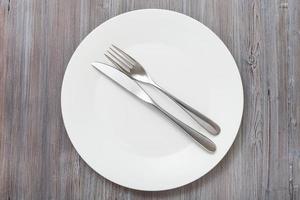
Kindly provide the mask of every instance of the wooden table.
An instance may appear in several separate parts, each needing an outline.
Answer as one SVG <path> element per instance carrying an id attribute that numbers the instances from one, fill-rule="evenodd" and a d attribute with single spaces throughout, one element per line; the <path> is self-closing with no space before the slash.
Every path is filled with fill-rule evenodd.
<path id="1" fill-rule="evenodd" d="M 170 199 L 190 200 L 195 199 L 300 199 L 300 44 L 300 0 L 123 0 L 0 0 L 0 198 L 5 200 L 22 199 Z M 160 8 L 174 10 L 195 18 L 213 30 L 225 43 L 235 58 L 241 74 L 244 86 L 245 105 L 243 119 L 239 133 L 231 149 L 224 159 L 210 172 L 202 178 L 184 187 L 164 192 L 146 192 L 130 190 L 112 183 L 94 172 L 77 154 L 66 133 L 61 116 L 60 93 L 64 71 L 73 52 L 82 39 L 97 26 L 106 20 L 123 12 L 142 8 Z"/>

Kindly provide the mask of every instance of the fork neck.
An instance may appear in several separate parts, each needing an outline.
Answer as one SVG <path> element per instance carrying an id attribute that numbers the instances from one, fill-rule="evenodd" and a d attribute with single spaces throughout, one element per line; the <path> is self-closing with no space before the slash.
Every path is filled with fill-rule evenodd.
<path id="1" fill-rule="evenodd" d="M 156 87 L 160 87 L 149 77 L 148 78 L 148 82 L 147 83 L 152 85 Z"/>
<path id="2" fill-rule="evenodd" d="M 146 84 L 152 85 L 156 87 L 159 86 L 148 76 L 142 76 L 138 75 L 138 76 L 133 77 L 137 80 Z"/>

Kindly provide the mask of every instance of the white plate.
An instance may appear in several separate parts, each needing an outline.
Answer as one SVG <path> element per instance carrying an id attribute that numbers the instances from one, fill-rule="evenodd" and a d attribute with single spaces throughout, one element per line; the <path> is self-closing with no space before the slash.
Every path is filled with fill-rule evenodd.
<path id="1" fill-rule="evenodd" d="M 63 118 L 67 132 L 76 150 L 89 166 L 106 178 L 120 185 L 134 189 L 154 191 L 175 188 L 189 183 L 201 177 L 213 168 L 224 156 L 232 144 L 236 136 L 240 125 L 243 109 L 243 92 L 241 79 L 238 69 L 232 56 L 220 39 L 211 31 L 201 23 L 185 15 L 165 10 L 148 9 L 129 12 L 113 18 L 100 25 L 86 37 L 73 54 L 65 73 L 62 88 L 61 101 Z M 212 136 L 203 130 L 203 132 L 217 144 L 217 151 L 212 154 L 208 153 L 201 148 L 179 128 L 158 112 L 135 98 L 91 67 L 90 63 L 94 61 L 101 61 L 108 62 L 103 55 L 111 44 L 116 44 L 132 55 L 143 64 L 154 80 L 173 94 L 197 109 L 217 122 L 221 128 L 221 133 L 217 136 Z M 188 123 L 195 128 L 202 130 L 189 119 Z"/>

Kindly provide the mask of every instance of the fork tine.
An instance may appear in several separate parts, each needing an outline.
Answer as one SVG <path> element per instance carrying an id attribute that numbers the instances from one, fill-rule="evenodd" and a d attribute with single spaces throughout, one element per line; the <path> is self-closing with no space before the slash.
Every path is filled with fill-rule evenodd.
<path id="1" fill-rule="evenodd" d="M 114 61 L 115 60 L 111 58 L 108 54 L 104 53 L 105 57 L 113 63 L 114 67 L 116 67 L 122 70 L 123 70 L 119 65 L 118 63 Z"/>
<path id="2" fill-rule="evenodd" d="M 123 55 L 129 59 L 132 63 L 133 64 L 135 64 L 133 65 L 137 64 L 137 61 L 125 52 L 116 46 L 112 44 L 113 49 L 114 48 Z"/>
<path id="3" fill-rule="evenodd" d="M 126 63 L 128 68 L 132 69 L 134 67 L 134 63 L 130 62 L 130 60 L 122 54 L 115 50 L 116 49 L 110 48 L 109 50 L 113 52 L 116 56 L 118 56 L 120 60 L 121 60 L 125 63 Z"/>
<path id="4" fill-rule="evenodd" d="M 112 53 L 109 49 L 107 52 L 109 54 L 112 59 L 114 59 L 115 62 L 119 63 L 119 67 L 126 71 L 126 72 L 130 72 L 130 68 L 128 66 L 124 61 L 124 60 L 118 57 L 118 55 L 115 55 L 113 51 Z"/>
<path id="5" fill-rule="evenodd" d="M 122 64 L 119 63 L 117 57 L 116 59 L 114 55 L 112 55 L 109 51 L 106 55 L 106 53 L 104 54 L 106 57 L 107 58 L 118 68 L 122 71 L 126 73 L 130 71 L 128 70 L 127 69 L 122 67 Z"/>

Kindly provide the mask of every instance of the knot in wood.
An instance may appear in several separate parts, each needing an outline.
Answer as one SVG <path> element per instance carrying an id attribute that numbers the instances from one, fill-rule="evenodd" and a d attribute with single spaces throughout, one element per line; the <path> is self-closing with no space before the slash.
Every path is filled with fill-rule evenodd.
<path id="1" fill-rule="evenodd" d="M 255 69 L 256 68 L 256 64 L 257 62 L 256 57 L 252 54 L 251 54 L 248 59 L 247 63 L 251 66 L 252 69 Z"/>

